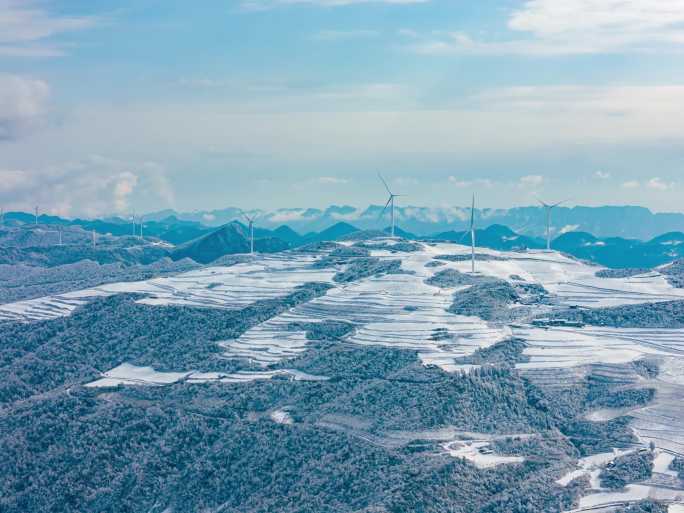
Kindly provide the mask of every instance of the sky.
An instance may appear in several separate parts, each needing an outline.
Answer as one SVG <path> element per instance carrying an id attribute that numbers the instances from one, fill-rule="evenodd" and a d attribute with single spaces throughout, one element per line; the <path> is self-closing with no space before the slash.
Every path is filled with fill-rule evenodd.
<path id="1" fill-rule="evenodd" d="M 403 204 L 422 206 L 466 206 L 475 192 L 482 206 L 502 208 L 532 204 L 538 198 L 584 205 L 642 205 L 657 211 L 684 211 L 684 0 L 204 0 L 200 3 L 180 0 L 0 0 L 0 206 L 6 210 L 33 210 L 72 217 L 146 212 L 170 208 L 185 211 L 238 207 L 249 209 L 384 204 L 386 193 L 376 174 L 381 172 Z"/>

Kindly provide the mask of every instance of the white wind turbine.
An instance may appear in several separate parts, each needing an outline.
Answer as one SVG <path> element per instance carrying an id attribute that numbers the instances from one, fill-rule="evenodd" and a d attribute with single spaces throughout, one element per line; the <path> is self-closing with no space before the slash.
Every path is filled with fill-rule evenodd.
<path id="1" fill-rule="evenodd" d="M 547 251 L 551 251 L 551 215 L 553 210 L 567 201 L 566 199 L 562 201 L 554 204 L 548 204 L 541 200 L 537 201 L 544 207 L 546 215 L 546 233 L 547 247 Z"/>
<path id="2" fill-rule="evenodd" d="M 471 272 L 475 275 L 475 247 L 476 241 L 475 218 L 475 194 L 473 194 L 472 201 L 471 212 L 470 225 L 471 247 Z"/>
<path id="3" fill-rule="evenodd" d="M 395 236 L 395 198 L 403 196 L 404 195 L 395 194 L 391 191 L 387 183 L 382 176 L 378 172 L 378 177 L 382 182 L 386 189 L 389 195 L 389 198 L 384 208 L 379 217 L 382 218 L 388 207 L 388 205 L 391 209 L 391 237 L 394 238 Z"/>
<path id="4" fill-rule="evenodd" d="M 242 215 L 248 223 L 248 228 L 250 240 L 250 254 L 253 255 L 254 253 L 254 223 L 257 216 L 253 215 L 249 217 L 243 210 Z"/>

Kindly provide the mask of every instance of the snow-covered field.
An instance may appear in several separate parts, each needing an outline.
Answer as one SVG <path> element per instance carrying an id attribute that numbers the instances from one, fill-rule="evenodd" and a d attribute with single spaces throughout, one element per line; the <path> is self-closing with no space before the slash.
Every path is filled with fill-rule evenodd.
<path id="1" fill-rule="evenodd" d="M 642 483 L 636 483 L 628 485 L 622 490 L 609 490 L 601 487 L 599 476 L 603 468 L 616 458 L 634 451 L 635 450 L 615 450 L 614 452 L 595 455 L 579 460 L 577 469 L 570 472 L 557 481 L 560 486 L 567 486 L 572 480 L 585 476 L 589 478 L 591 492 L 580 499 L 579 507 L 566 513 L 592 512 L 605 512 L 614 511 L 616 507 L 648 499 L 654 499 L 671 505 L 669 511 L 682 511 L 678 507 L 684 508 L 684 489 L 676 476 L 676 472 L 669 470 L 669 466 L 674 458 L 672 454 L 664 451 L 656 450 L 652 478 Z"/>
<path id="2" fill-rule="evenodd" d="M 559 253 L 534 250 L 523 252 L 500 252 L 484 249 L 478 249 L 478 253 L 487 254 L 504 259 L 488 260 L 477 262 L 477 270 L 482 274 L 508 280 L 514 274 L 532 283 L 539 283 L 558 298 L 559 304 L 569 306 L 604 307 L 684 299 L 684 289 L 673 288 L 661 274 L 656 272 L 625 278 L 598 278 L 595 273 L 602 268 L 584 263 Z M 468 254 L 469 248 L 448 244 L 439 244 L 437 254 Z M 449 262 L 449 266 L 467 273 L 470 269 L 470 261 Z"/>
<path id="3" fill-rule="evenodd" d="M 579 508 L 572 512 L 599 511 L 614 511 L 615 507 L 630 503 L 637 502 L 647 499 L 651 499 L 668 503 L 675 501 L 678 503 L 684 502 L 684 491 L 663 487 L 635 484 L 630 484 L 623 490 L 596 493 L 585 496 L 580 499 Z"/>
<path id="4" fill-rule="evenodd" d="M 8 304 L 0 305 L 0 321 L 26 321 L 50 319 L 71 314 L 75 308 L 82 305 L 94 297 L 123 293 L 138 293 L 146 296 L 140 303 L 152 305 L 182 305 L 234 309 L 241 308 L 259 300 L 280 297 L 306 282 L 331 282 L 334 272 L 329 269 L 315 269 L 311 267 L 319 253 L 286 252 L 274 255 L 257 255 L 252 262 L 226 267 L 208 267 L 176 276 L 137 282 L 111 283 L 90 289 Z M 595 273 L 600 269 L 554 252 L 533 251 L 523 252 L 499 252 L 483 249 L 477 252 L 492 255 L 498 259 L 478 262 L 478 271 L 485 275 L 508 279 L 515 274 L 527 281 L 540 284 L 557 297 L 560 304 L 596 307 L 684 299 L 684 290 L 671 287 L 662 275 L 656 272 L 628 278 L 596 278 Z M 422 278 L 446 268 L 454 268 L 466 273 L 470 268 L 470 262 L 447 262 L 444 267 L 426 269 L 424 265 L 438 255 L 468 255 L 469 247 L 453 244 L 422 244 L 423 251 L 408 253 L 391 253 L 387 251 L 372 251 L 373 256 L 384 258 L 402 258 L 404 269 L 418 272 Z M 393 284 L 389 288 L 370 280 L 365 297 L 380 299 L 384 295 L 401 294 L 416 284 L 417 280 Z M 448 299 L 435 296 L 435 300 L 428 302 L 437 309 Z M 426 286 L 421 292 L 433 293 L 437 290 Z"/>
<path id="5" fill-rule="evenodd" d="M 260 300 L 277 298 L 289 294 L 297 287 L 310 282 L 331 282 L 334 273 L 330 270 L 318 270 L 310 267 L 316 256 L 297 253 L 260 256 L 252 262 L 226 267 L 209 267 L 174 276 L 143 281 L 106 284 L 91 289 L 8 304 L 0 305 L 0 321 L 24 321 L 45 320 L 70 315 L 76 307 L 81 306 L 93 298 L 123 293 L 137 293 L 145 296 L 139 303 L 157 306 L 173 305 L 231 309 L 240 309 Z"/>
<path id="6" fill-rule="evenodd" d="M 327 380 L 327 377 L 311 375 L 297 370 L 284 369 L 268 371 L 242 371 L 234 373 L 198 372 L 193 371 L 177 372 L 159 372 L 150 367 L 140 367 L 125 363 L 115 368 L 103 373 L 101 378 L 84 386 L 87 387 L 113 387 L 119 385 L 140 385 L 153 386 L 166 385 L 185 380 L 190 383 L 202 383 L 215 382 L 236 384 L 241 383 L 247 383 L 259 380 L 270 380 L 277 376 L 282 376 L 297 381 L 318 381 Z"/>
<path id="7" fill-rule="evenodd" d="M 162 385 L 182 381 L 199 384 L 207 382 L 242 383 L 283 375 L 295 380 L 327 379 L 293 370 L 271 370 L 268 366 L 303 354 L 309 343 L 305 332 L 294 330 L 292 324 L 342 320 L 355 326 L 345 341 L 352 344 L 415 350 L 423 364 L 437 366 L 449 372 L 470 370 L 455 360 L 513 336 L 526 340 L 528 362 L 516 364 L 519 372 L 544 387 L 570 387 L 591 373 L 624 385 L 657 388 L 656 400 L 644 407 L 594 410 L 586 419 L 601 422 L 627 413 L 634 418 L 632 428 L 644 447 L 652 441 L 658 449 L 654 478 L 675 480 L 668 466 L 673 453 L 684 454 L 684 329 L 543 328 L 487 322 L 479 318 L 454 315 L 447 311 L 453 296 L 465 287 L 448 289 L 425 284 L 428 279 L 446 268 L 469 272 L 469 261 L 445 261 L 438 267 L 428 265 L 439 255 L 468 255 L 469 248 L 454 244 L 421 244 L 420 252 L 371 251 L 374 258 L 401 259 L 404 273 L 372 277 L 345 284 L 332 282 L 336 269 L 317 269 L 312 265 L 321 254 L 294 252 L 255 257 L 252 261 L 230 267 L 209 267 L 172 277 L 132 283 L 116 283 L 85 290 L 0 306 L 0 321 L 30 322 L 70 315 L 75 309 L 96 297 L 129 292 L 143 295 L 139 302 L 156 308 L 172 304 L 238 310 L 259 300 L 283 297 L 307 282 L 325 282 L 334 286 L 323 296 L 293 308 L 250 329 L 236 339 L 221 341 L 225 357 L 249 360 L 261 369 L 227 374 L 196 372 L 188 369 L 166 372 L 124 364 L 107 372 L 88 386 L 101 387 L 123 384 Z M 552 251 L 500 252 L 482 249 L 477 251 L 494 258 L 477 262 L 479 274 L 514 281 L 522 280 L 544 286 L 556 306 L 604 307 L 684 299 L 684 289 L 675 289 L 657 271 L 626 278 L 596 278 L 598 268 Z M 622 492 L 601 491 L 598 477 L 601 467 L 617 455 L 609 453 L 580 460 L 578 467 L 557 481 L 563 487 L 579 476 L 588 476 L 595 491 L 582 499 L 579 511 L 610 509 L 612 504 L 652 497 L 676 503 L 684 492 L 677 486 L 662 486 L 661 482 L 634 483 Z M 452 455 L 469 459 L 482 468 L 521 460 L 490 454 L 487 440 L 451 440 L 443 447 Z M 638 374 L 631 363 L 644 358 L 656 359 L 662 367 L 658 377 L 650 380 Z M 275 422 L 288 422 L 286 412 L 277 411 L 271 416 Z M 551 307 L 539 305 L 540 314 Z"/>
<path id="8" fill-rule="evenodd" d="M 306 335 L 303 331 L 291 331 L 289 326 L 296 322 L 347 321 L 358 326 L 347 339 L 351 344 L 374 345 L 417 350 L 423 363 L 436 365 L 452 371 L 454 358 L 472 354 L 477 348 L 489 346 L 510 336 L 510 328 L 504 326 L 494 327 L 477 318 L 457 316 L 446 311 L 451 302 L 451 293 L 425 284 L 424 280 L 430 276 L 433 269 L 425 268 L 423 263 L 414 267 L 416 274 L 391 275 L 367 279 L 331 290 L 324 296 L 290 310 L 246 332 L 239 339 L 224 342 L 227 356 L 247 358 L 262 365 L 266 365 L 295 356 L 305 350 L 307 344 Z"/>
<path id="9" fill-rule="evenodd" d="M 444 444 L 444 448 L 450 456 L 458 458 L 463 458 L 469 461 L 479 468 L 482 469 L 492 468 L 500 465 L 520 463 L 524 461 L 524 457 L 514 456 L 503 456 L 494 453 L 491 448 L 491 442 L 487 440 L 456 440 Z"/>
<path id="10" fill-rule="evenodd" d="M 560 486 L 566 486 L 572 481 L 578 478 L 585 476 L 589 478 L 591 488 L 595 490 L 602 489 L 599 480 L 599 475 L 603 467 L 616 458 L 634 452 L 633 450 L 616 450 L 612 452 L 597 454 L 579 459 L 576 469 L 569 472 L 556 481 Z"/>

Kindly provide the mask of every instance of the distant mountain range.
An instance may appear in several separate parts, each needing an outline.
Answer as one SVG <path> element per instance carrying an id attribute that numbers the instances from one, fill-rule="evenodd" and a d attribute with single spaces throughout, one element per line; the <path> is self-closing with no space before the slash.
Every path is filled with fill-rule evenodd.
<path id="1" fill-rule="evenodd" d="M 40 216 L 38 225 L 34 227 L 35 218 L 29 214 L 12 213 L 5 216 L 5 227 L 0 227 L 0 248 L 5 262 L 21 261 L 21 255 L 16 254 L 17 250 L 31 250 L 33 255 L 40 254 L 47 264 L 78 260 L 78 254 L 70 254 L 83 246 L 83 254 L 96 261 L 125 261 L 130 258 L 130 249 L 122 253 L 122 249 L 136 247 L 147 248 L 146 243 L 157 241 L 153 254 L 158 257 L 168 256 L 175 260 L 189 258 L 199 263 L 209 263 L 223 256 L 247 253 L 249 249 L 247 227 L 239 221 L 233 221 L 218 227 L 204 225 L 196 221 L 171 216 L 158 220 L 146 219 L 143 226 L 144 241 L 139 238 L 140 226 L 136 227 L 135 236 L 132 222 L 118 218 L 98 220 L 68 220 L 57 217 Z M 614 268 L 649 268 L 661 265 L 684 257 L 684 232 L 675 230 L 643 241 L 635 238 L 619 237 L 603 237 L 584 231 L 572 230 L 561 234 L 553 239 L 552 248 L 601 265 Z M 302 233 L 285 224 L 271 229 L 261 225 L 255 229 L 255 248 L 257 252 L 270 253 L 323 241 L 332 241 L 353 238 L 371 238 L 383 233 L 375 227 L 368 227 L 343 221 L 338 221 L 321 230 Z M 476 230 L 477 246 L 498 250 L 542 249 L 547 245 L 543 238 L 499 224 L 492 224 L 486 228 Z M 399 227 L 397 235 L 408 239 L 449 241 L 469 245 L 469 233 L 463 230 L 453 229 L 426 234 L 414 233 Z M 92 249 L 91 231 L 106 235 L 98 235 L 98 246 Z M 57 246 L 61 230 L 64 246 Z M 37 252 L 38 247 L 46 248 Z"/>
<path id="2" fill-rule="evenodd" d="M 578 207 L 559 207 L 553 212 L 552 234 L 556 236 L 572 231 L 590 232 L 597 237 L 622 237 L 632 239 L 649 240 L 665 232 L 684 231 L 684 213 L 653 213 L 647 208 L 631 206 Z M 271 230 L 285 224 L 300 233 L 319 232 L 341 221 L 349 223 L 361 229 L 378 229 L 386 225 L 388 221 L 379 219 L 383 206 L 372 205 L 364 210 L 349 206 L 332 206 L 324 210 L 311 208 L 291 209 L 281 209 L 270 211 L 257 210 L 250 212 L 258 216 L 257 225 Z M 408 232 L 426 236 L 448 231 L 467 229 L 470 213 L 468 208 L 454 207 L 408 207 L 398 207 L 396 212 L 399 226 Z M 544 210 L 533 206 L 507 209 L 477 209 L 476 214 L 477 225 L 483 228 L 495 224 L 508 226 L 517 233 L 529 236 L 543 236 L 546 228 Z M 242 212 L 235 207 L 220 210 L 179 213 L 170 210 L 149 214 L 145 219 L 159 221 L 171 218 L 217 227 L 240 218 Z"/>
<path id="3" fill-rule="evenodd" d="M 552 249 L 566 253 L 578 258 L 613 268 L 650 268 L 662 265 L 684 257 L 684 232 L 672 232 L 664 234 L 647 241 L 617 237 L 599 238 L 587 232 L 568 232 L 554 239 L 551 245 Z M 547 246 L 545 240 L 539 237 L 530 237 L 516 233 L 509 228 L 501 225 L 493 225 L 485 229 L 476 231 L 477 246 L 500 250 L 543 249 Z M 464 244 L 469 244 L 469 233 L 452 231 L 436 235 L 433 239 L 451 241 Z"/>

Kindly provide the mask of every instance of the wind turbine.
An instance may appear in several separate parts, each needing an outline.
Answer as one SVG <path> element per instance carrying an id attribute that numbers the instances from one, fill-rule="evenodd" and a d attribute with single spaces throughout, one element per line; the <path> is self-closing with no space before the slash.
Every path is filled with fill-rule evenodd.
<path id="1" fill-rule="evenodd" d="M 252 215 L 250 218 L 243 210 L 242 215 L 248 223 L 248 228 L 250 240 L 250 254 L 253 255 L 254 253 L 254 222 L 257 216 Z"/>
<path id="2" fill-rule="evenodd" d="M 475 194 L 473 194 L 472 200 L 471 213 L 470 224 L 471 246 L 471 272 L 475 275 L 475 245 L 476 241 L 475 218 Z"/>
<path id="3" fill-rule="evenodd" d="M 550 231 L 551 227 L 551 216 L 552 210 L 556 208 L 567 201 L 566 199 L 562 201 L 554 204 L 548 204 L 542 200 L 538 200 L 539 202 L 544 208 L 546 212 L 546 231 L 547 247 L 547 251 L 551 251 L 551 235 Z"/>
<path id="4" fill-rule="evenodd" d="M 389 195 L 389 198 L 384 208 L 379 217 L 382 218 L 389 205 L 391 209 L 391 237 L 394 238 L 395 236 L 395 198 L 403 196 L 402 195 L 394 194 L 390 189 L 387 183 L 384 179 L 380 173 L 378 173 L 378 177 L 382 182 L 386 189 Z"/>
<path id="5" fill-rule="evenodd" d="M 143 237 L 143 217 L 145 216 L 141 216 L 139 217 L 140 229 L 140 238 L 142 241 Z"/>
<path id="6" fill-rule="evenodd" d="M 131 217 L 132 223 L 132 234 L 134 238 L 136 235 L 136 226 L 135 211 L 134 211 Z"/>
<path id="7" fill-rule="evenodd" d="M 37 206 L 35 206 L 35 225 L 38 225 L 39 207 Z"/>

